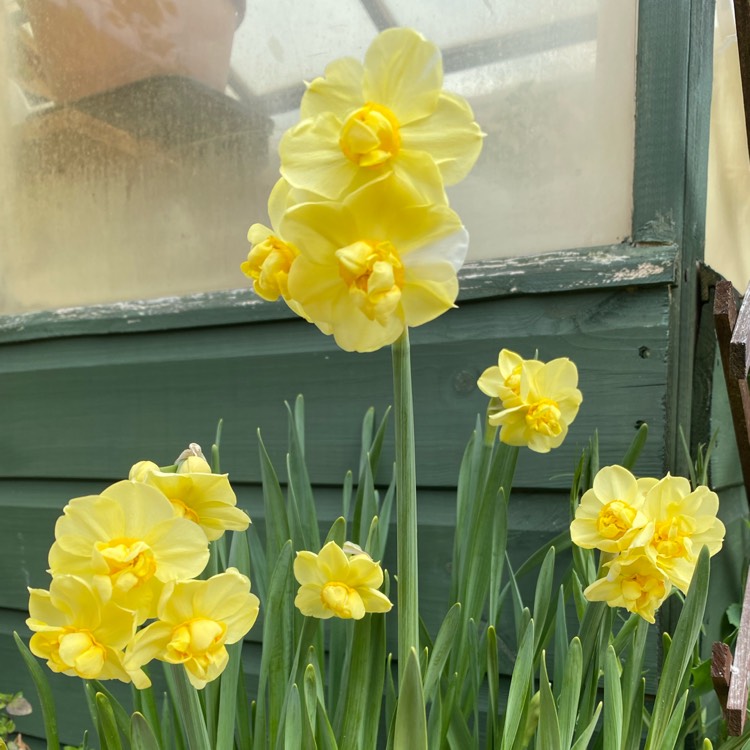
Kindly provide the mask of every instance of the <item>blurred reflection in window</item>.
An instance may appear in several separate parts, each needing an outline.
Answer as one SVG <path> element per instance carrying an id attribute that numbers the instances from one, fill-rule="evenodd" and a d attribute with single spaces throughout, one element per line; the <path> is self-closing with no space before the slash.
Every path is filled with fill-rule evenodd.
<path id="1" fill-rule="evenodd" d="M 377 31 L 389 25 L 412 25 L 443 48 L 447 88 L 468 97 L 488 138 L 474 173 L 449 195 L 472 235 L 471 258 L 492 258 L 619 242 L 630 233 L 632 179 L 636 0 L 468 0 L 460 5 L 450 0 L 323 0 L 313 3 L 261 0 L 246 6 L 242 0 L 4 0 L 6 34 L 13 41 L 2 100 L 11 106 L 0 114 L 0 139 L 8 164 L 4 186 L 3 251 L 0 257 L 0 314 L 244 287 L 239 265 L 247 253 L 246 231 L 253 221 L 266 222 L 266 198 L 277 176 L 276 146 L 282 132 L 296 121 L 303 82 L 323 73 L 327 61 L 347 54 L 360 58 Z"/>

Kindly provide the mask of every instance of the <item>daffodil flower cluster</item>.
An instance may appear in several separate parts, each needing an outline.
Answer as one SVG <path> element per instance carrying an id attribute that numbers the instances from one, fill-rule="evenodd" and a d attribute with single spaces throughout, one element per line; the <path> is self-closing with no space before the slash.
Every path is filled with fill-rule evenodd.
<path id="1" fill-rule="evenodd" d="M 669 475 L 659 480 L 652 478 L 637 478 L 621 466 L 615 465 L 603 468 L 596 475 L 592 488 L 583 494 L 571 525 L 571 538 L 579 547 L 600 550 L 606 555 L 602 566 L 606 574 L 587 587 L 583 594 L 591 601 L 605 601 L 612 607 L 621 606 L 653 623 L 656 609 L 662 604 L 674 586 L 686 593 L 691 581 L 700 550 L 705 545 L 712 556 L 721 549 L 726 527 L 717 517 L 719 502 L 717 495 L 704 486 L 692 489 L 687 479 Z"/>
<path id="2" fill-rule="evenodd" d="M 480 154 L 483 135 L 466 100 L 442 90 L 443 74 L 440 50 L 412 29 L 397 28 L 383 31 L 368 48 L 363 63 L 347 57 L 329 64 L 324 76 L 309 83 L 300 106 L 301 121 L 282 136 L 279 149 L 282 177 L 270 195 L 268 206 L 271 228 L 255 223 L 247 234 L 252 247 L 241 270 L 252 280 L 255 292 L 267 301 L 283 298 L 294 312 L 310 321 L 347 351 L 373 351 L 396 341 L 406 328 L 426 323 L 453 307 L 458 293 L 457 270 L 464 264 L 469 238 L 457 214 L 449 208 L 444 187 L 464 179 Z"/>
<path id="3" fill-rule="evenodd" d="M 300 585 L 294 603 L 303 615 L 323 619 L 336 618 L 361 620 L 366 613 L 382 613 L 390 611 L 393 603 L 379 590 L 384 580 L 383 570 L 368 554 L 356 547 L 348 554 L 347 544 L 344 549 L 332 541 L 326 544 L 318 554 L 308 551 L 298 551 L 293 568 L 295 577 Z"/>
<path id="4" fill-rule="evenodd" d="M 212 474 L 197 445 L 171 471 L 163 471 L 153 462 L 140 462 L 131 469 L 130 480 L 116 482 L 98 495 L 75 498 L 66 505 L 55 526 L 55 540 L 49 553 L 50 590 L 30 589 L 28 626 L 34 633 L 29 644 L 33 654 L 45 659 L 51 670 L 86 679 L 117 679 L 143 689 L 151 683 L 142 667 L 153 658 L 184 664 L 190 681 L 199 689 L 223 671 L 228 658 L 225 645 L 238 641 L 252 626 L 258 614 L 259 600 L 250 591 L 250 580 L 232 568 L 205 581 L 190 580 L 200 575 L 209 560 L 209 541 L 218 539 L 227 529 L 245 530 L 251 520 L 236 506 L 236 498 L 225 475 Z"/>
<path id="5" fill-rule="evenodd" d="M 581 393 L 578 389 L 578 372 L 575 364 L 566 358 L 559 358 L 546 363 L 533 359 L 527 360 L 507 349 L 502 349 L 498 357 L 498 365 L 487 368 L 478 380 L 478 386 L 483 393 L 491 398 L 488 415 L 489 425 L 500 428 L 499 439 L 506 444 L 514 446 L 526 446 L 536 452 L 545 453 L 561 445 L 567 434 L 569 426 L 576 418 L 582 399 Z"/>

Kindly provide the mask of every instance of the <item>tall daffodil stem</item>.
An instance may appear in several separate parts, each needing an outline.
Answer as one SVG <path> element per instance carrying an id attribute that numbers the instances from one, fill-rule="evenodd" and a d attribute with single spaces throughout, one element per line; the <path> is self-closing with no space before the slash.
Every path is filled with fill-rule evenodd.
<path id="1" fill-rule="evenodd" d="M 417 508 L 413 405 L 411 377 L 410 348 L 407 328 L 392 347 L 394 387 L 395 435 L 397 495 L 397 555 L 398 655 L 399 673 L 403 677 L 411 648 L 419 652 L 418 573 L 417 536 Z"/>

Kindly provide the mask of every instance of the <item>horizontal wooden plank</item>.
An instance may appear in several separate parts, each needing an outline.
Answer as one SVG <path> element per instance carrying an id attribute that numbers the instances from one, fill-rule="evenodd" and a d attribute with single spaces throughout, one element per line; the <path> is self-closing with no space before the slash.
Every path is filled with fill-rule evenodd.
<path id="1" fill-rule="evenodd" d="M 210 445 L 218 418 L 224 417 L 223 463 L 237 481 L 258 482 L 260 476 L 255 428 L 260 427 L 272 458 L 283 462 L 287 435 L 284 401 L 304 392 L 308 422 L 308 457 L 312 482 L 334 486 L 357 461 L 361 417 L 370 405 L 381 415 L 393 397 L 389 352 L 360 355 L 344 353 L 306 324 L 293 320 L 272 323 L 103 337 L 87 336 L 3 345 L 0 361 L 0 401 L 3 405 L 3 429 L 0 435 L 0 477 L 120 479 L 135 461 L 146 458 L 167 464 L 191 441 Z M 667 326 L 669 302 L 668 287 L 654 286 L 475 301 L 412 333 L 418 480 L 422 486 L 455 487 L 460 457 L 478 414 L 486 410 L 486 397 L 476 388 L 476 378 L 497 359 L 498 350 L 505 346 L 527 356 L 570 357 L 579 367 L 584 404 L 564 446 L 544 456 L 523 451 L 517 475 L 517 487 L 564 487 L 583 446 L 598 429 L 604 463 L 620 460 L 641 420 L 652 426 L 652 439 L 643 458 L 642 473 L 661 472 L 664 462 Z M 385 445 L 384 467 L 393 459 L 390 436 Z"/>
<path id="2" fill-rule="evenodd" d="M 638 246 L 624 244 L 569 250 L 528 257 L 489 260 L 466 264 L 460 274 L 461 285 L 460 302 L 481 298 L 601 288 L 675 283 L 677 249 L 674 245 Z M 294 315 L 284 303 L 267 303 L 244 288 L 235 290 L 64 309 L 0 317 L 0 344 L 39 339 L 98 334 L 124 333 L 294 319 Z"/>

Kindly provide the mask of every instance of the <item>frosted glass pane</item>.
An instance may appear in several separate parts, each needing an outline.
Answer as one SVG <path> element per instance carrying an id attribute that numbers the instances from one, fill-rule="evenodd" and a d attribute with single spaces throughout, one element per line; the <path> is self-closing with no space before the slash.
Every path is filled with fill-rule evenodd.
<path id="1" fill-rule="evenodd" d="M 281 0 L 187 0 L 54 0 L 5 1 L 2 22 L 12 43 L 0 61 L 0 196 L 3 245 L 0 251 L 0 314 L 245 287 L 239 265 L 247 253 L 246 231 L 252 222 L 267 222 L 266 198 L 278 175 L 277 145 L 283 131 L 296 122 L 303 82 L 323 73 L 327 62 L 346 54 L 360 58 L 380 27 L 410 25 L 440 45 L 444 53 L 446 87 L 468 98 L 487 137 L 476 170 L 448 195 L 472 235 L 470 258 L 492 258 L 619 242 L 631 232 L 636 0 L 469 0 L 459 4 L 450 0 L 317 0 L 312 4 Z"/>

